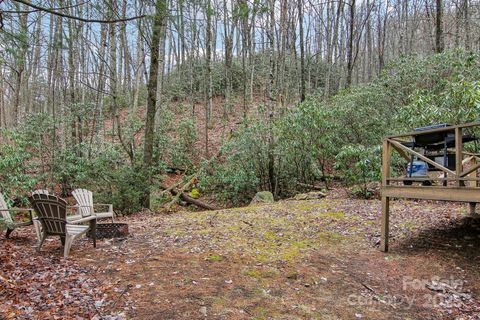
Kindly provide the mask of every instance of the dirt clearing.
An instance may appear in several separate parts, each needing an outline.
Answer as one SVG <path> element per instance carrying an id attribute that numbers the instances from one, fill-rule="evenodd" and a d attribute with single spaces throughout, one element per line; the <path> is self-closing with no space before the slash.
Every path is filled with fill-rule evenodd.
<path id="1" fill-rule="evenodd" d="M 70 259 L 62 259 L 58 240 L 51 241 L 40 254 L 34 252 L 35 239 L 29 230 L 16 232 L 11 240 L 0 240 L 1 247 L 13 246 L 33 257 L 41 257 L 61 267 L 72 263 L 81 272 L 90 272 L 101 290 L 90 294 L 94 307 L 83 308 L 83 317 L 110 318 L 167 319 L 477 319 L 480 314 L 480 284 L 478 280 L 480 273 L 480 224 L 466 217 L 467 206 L 446 203 L 403 201 L 394 201 L 392 205 L 391 230 L 392 238 L 390 254 L 379 253 L 380 202 L 331 197 L 314 201 L 284 201 L 269 205 L 208 212 L 187 212 L 168 215 L 139 214 L 125 219 L 130 225 L 131 236 L 123 241 L 100 241 L 96 251 L 86 239 L 73 245 Z M 2 265 L 2 278 L 12 280 L 15 266 L 5 269 Z M 63 305 L 56 310 L 60 318 L 68 313 L 72 305 Z M 12 304 L 2 306 L 5 318 L 13 317 Z M 19 317 L 28 311 L 34 314 L 36 306 L 25 306 L 24 311 L 16 311 L 15 316 Z M 2 251 L 2 261 L 6 261 L 8 252 Z M 14 300 L 10 291 L 9 301 Z"/>

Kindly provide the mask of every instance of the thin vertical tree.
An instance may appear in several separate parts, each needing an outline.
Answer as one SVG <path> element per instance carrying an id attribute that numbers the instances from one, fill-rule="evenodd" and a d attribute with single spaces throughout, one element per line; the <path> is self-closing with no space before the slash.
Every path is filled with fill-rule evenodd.
<path id="1" fill-rule="evenodd" d="M 350 5 L 349 3 L 350 8 L 349 19 L 349 25 L 347 51 L 347 69 L 346 86 L 349 87 L 352 83 L 352 76 L 354 64 L 353 52 L 354 38 L 355 15 L 356 11 L 356 0 L 351 0 Z"/>
<path id="2" fill-rule="evenodd" d="M 159 58 L 160 48 L 165 46 L 165 38 L 162 34 L 166 21 L 168 12 L 167 1 L 165 0 L 156 0 L 155 7 L 155 14 L 153 18 L 152 33 L 150 48 L 150 59 L 149 76 L 147 88 L 147 110 L 145 126 L 145 136 L 143 162 L 144 172 L 147 178 L 143 185 L 141 187 L 144 191 L 141 201 L 142 206 L 146 208 L 150 208 L 150 197 L 151 171 L 153 156 L 154 138 L 157 92 L 157 86 L 159 67 Z"/>
<path id="3" fill-rule="evenodd" d="M 303 6 L 304 8 L 303 0 L 298 0 L 297 2 L 298 14 L 299 26 L 299 30 L 300 62 L 300 101 L 303 102 L 306 96 L 305 77 L 305 52 L 304 35 L 304 31 Z"/>
<path id="4" fill-rule="evenodd" d="M 437 53 L 442 53 L 444 50 L 444 42 L 443 21 L 443 0 L 436 0 L 436 9 L 435 40 L 435 49 Z"/>
<path id="5" fill-rule="evenodd" d="M 209 156 L 209 126 L 211 125 L 212 103 L 213 95 L 212 72 L 212 21 L 213 9 L 211 5 L 211 0 L 207 0 L 206 11 L 205 9 L 206 19 L 206 61 L 205 68 L 206 66 L 205 75 L 206 90 L 205 113 L 205 155 L 207 159 Z"/>

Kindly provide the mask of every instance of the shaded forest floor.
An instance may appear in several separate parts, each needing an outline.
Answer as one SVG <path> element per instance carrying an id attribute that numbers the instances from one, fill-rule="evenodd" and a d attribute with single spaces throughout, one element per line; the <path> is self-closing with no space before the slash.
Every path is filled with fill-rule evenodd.
<path id="1" fill-rule="evenodd" d="M 144 213 L 121 219 L 129 223 L 131 235 L 123 241 L 99 240 L 96 251 L 86 239 L 74 243 L 69 260 L 61 258 L 60 242 L 56 239 L 49 240 L 40 254 L 34 251 L 35 240 L 32 229 L 17 230 L 10 240 L 0 239 L 0 280 L 2 284 L 0 318 L 40 318 L 46 314 L 60 318 L 85 318 L 108 319 L 127 318 L 150 319 L 445 319 L 477 319 L 480 315 L 480 226 L 479 222 L 465 217 L 467 207 L 449 203 L 402 201 L 393 201 L 391 224 L 392 240 L 390 254 L 379 253 L 380 205 L 378 200 L 366 201 L 346 198 L 341 191 L 333 191 L 328 198 L 312 201 L 282 201 L 274 204 L 208 212 L 186 212 L 169 215 L 155 215 Z"/>

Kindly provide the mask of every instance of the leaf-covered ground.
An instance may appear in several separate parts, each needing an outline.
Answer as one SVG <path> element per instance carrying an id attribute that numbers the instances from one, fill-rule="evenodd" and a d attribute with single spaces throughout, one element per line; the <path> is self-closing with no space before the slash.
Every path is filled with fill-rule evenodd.
<path id="1" fill-rule="evenodd" d="M 341 195 L 313 201 L 284 201 L 269 205 L 208 212 L 189 212 L 167 215 L 138 214 L 125 220 L 130 224 L 131 237 L 123 241 L 100 241 L 95 251 L 85 239 L 73 245 L 70 259 L 62 259 L 58 240 L 52 240 L 39 255 L 32 249 L 35 242 L 31 230 L 20 231 L 10 240 L 2 240 L 0 281 L 2 285 L 0 313 L 7 319 L 40 315 L 44 312 L 59 318 L 77 318 L 200 319 L 480 319 L 480 284 L 478 280 L 480 273 L 480 226 L 477 221 L 465 218 L 467 206 L 448 203 L 401 201 L 394 201 L 392 207 L 392 240 L 390 254 L 378 252 L 380 216 L 380 203 L 376 200 L 369 201 L 350 199 Z"/>

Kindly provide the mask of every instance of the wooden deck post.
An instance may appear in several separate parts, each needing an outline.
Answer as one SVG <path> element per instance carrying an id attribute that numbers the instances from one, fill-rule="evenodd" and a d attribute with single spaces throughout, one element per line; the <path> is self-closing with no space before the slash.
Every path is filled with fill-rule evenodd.
<path id="1" fill-rule="evenodd" d="M 463 162 L 463 144 L 462 129 L 460 128 L 455 128 L 455 145 L 456 167 L 456 171 L 455 169 L 456 178 L 455 185 L 459 187 L 460 186 L 464 186 L 464 185 L 463 181 L 458 180 L 461 176 L 463 169 L 462 160 Z"/>
<path id="2" fill-rule="evenodd" d="M 469 205 L 469 215 L 476 218 L 480 216 L 478 214 L 477 216 L 476 209 L 477 203 L 475 202 L 470 202 Z M 472 181 L 468 184 L 466 184 L 470 187 L 475 188 L 479 186 L 478 181 Z M 471 161 L 470 162 L 472 167 L 475 167 L 477 164 L 477 158 L 474 156 L 473 156 Z M 468 177 L 473 178 L 477 178 L 477 171 L 479 170 L 475 170 L 469 174 Z"/>
<path id="3" fill-rule="evenodd" d="M 384 252 L 388 251 L 389 220 L 389 206 L 390 198 L 382 195 L 381 200 L 382 215 L 381 222 L 381 239 L 380 250 Z M 382 187 L 387 186 L 389 183 L 388 179 L 390 176 L 391 154 L 392 146 L 386 138 L 383 143 L 382 154 Z"/>
<path id="4" fill-rule="evenodd" d="M 388 251 L 389 229 L 389 205 L 390 199 L 391 198 L 382 196 L 381 201 L 382 212 L 381 229 L 381 237 L 380 250 L 384 252 Z"/>

